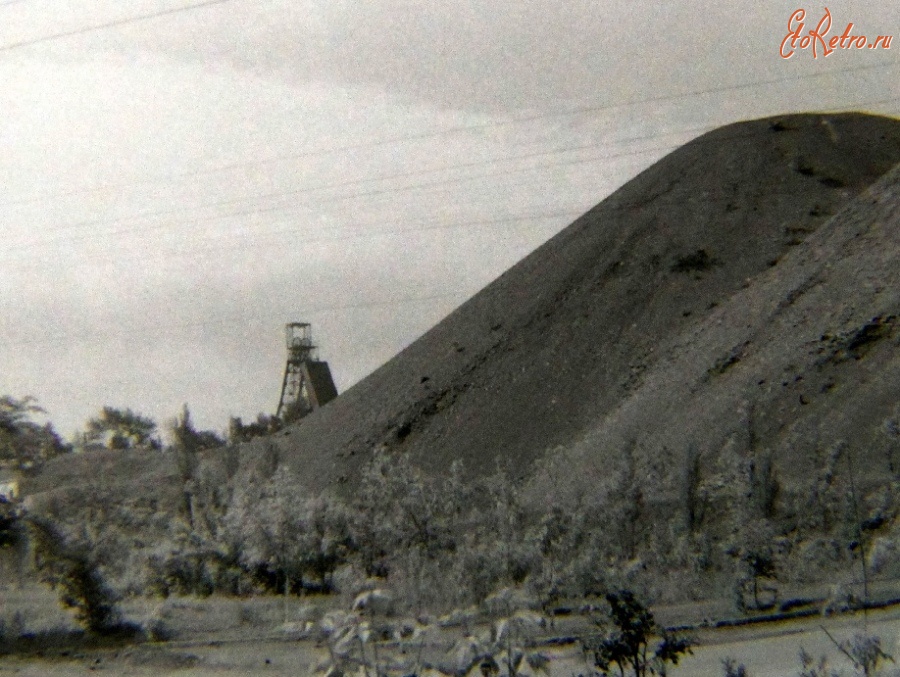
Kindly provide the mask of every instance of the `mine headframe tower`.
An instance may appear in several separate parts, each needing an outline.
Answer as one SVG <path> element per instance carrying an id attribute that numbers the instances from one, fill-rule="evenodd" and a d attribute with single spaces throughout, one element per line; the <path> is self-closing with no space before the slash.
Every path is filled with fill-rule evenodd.
<path id="1" fill-rule="evenodd" d="M 318 359 L 317 349 L 312 340 L 311 327 L 310 323 L 295 322 L 286 324 L 287 359 L 279 403 L 276 416 L 288 423 L 298 420 L 335 398 L 337 393 L 328 364 Z"/>

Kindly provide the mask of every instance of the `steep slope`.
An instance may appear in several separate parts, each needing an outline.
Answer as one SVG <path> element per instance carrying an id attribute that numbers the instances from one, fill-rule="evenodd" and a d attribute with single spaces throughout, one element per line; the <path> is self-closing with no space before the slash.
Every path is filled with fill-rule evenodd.
<path id="1" fill-rule="evenodd" d="M 587 489 L 611 469 L 632 462 L 634 473 L 652 483 L 661 503 L 676 505 L 683 490 L 684 469 L 694 463 L 699 469 L 695 483 L 727 475 L 728 462 L 766 468 L 787 495 L 815 500 L 815 486 L 827 473 L 829 485 L 838 477 L 861 496 L 900 478 L 900 442 L 885 423 L 900 420 L 900 168 L 899 164 L 779 261 L 697 323 L 659 342 L 655 361 L 636 388 L 551 464 L 579 467 L 579 472 L 566 474 L 569 490 Z M 533 481 L 546 489 L 544 474 Z"/>
<path id="2" fill-rule="evenodd" d="M 730 298 L 787 267 L 786 261 L 822 224 L 900 160 L 900 121 L 859 114 L 787 116 L 730 125 L 697 138 L 648 169 L 507 272 L 373 374 L 276 440 L 284 458 L 303 474 L 311 489 L 351 480 L 364 459 L 377 447 L 408 451 L 419 464 L 438 472 L 459 457 L 472 472 L 492 471 L 499 461 L 521 476 L 550 449 L 598 446 L 585 440 L 607 437 L 606 427 L 615 421 L 616 441 L 602 444 L 609 448 L 641 438 L 644 445 L 681 444 L 686 437 L 667 439 L 660 425 L 693 427 L 718 416 L 748 416 L 714 408 L 684 386 L 684 378 L 700 369 L 727 370 L 740 359 L 744 371 L 743 342 L 768 343 L 768 354 L 797 337 L 791 328 L 770 336 L 733 336 L 731 345 L 690 348 L 731 307 L 727 322 L 744 322 Z M 768 371 L 783 367 L 773 362 L 754 391 L 755 410 L 789 412 L 799 392 Z M 834 344 L 865 320 L 851 315 L 833 321 Z M 784 424 L 768 420 L 753 435 L 784 435 Z M 659 370 L 682 353 L 692 355 L 679 373 Z M 721 423 L 706 438 L 696 430 L 697 445 L 719 444 Z M 859 362 L 836 361 L 833 370 L 856 369 Z M 642 410 L 650 391 L 665 401 Z M 650 376 L 672 380 L 651 387 Z M 773 287 L 762 296 L 782 293 Z"/>

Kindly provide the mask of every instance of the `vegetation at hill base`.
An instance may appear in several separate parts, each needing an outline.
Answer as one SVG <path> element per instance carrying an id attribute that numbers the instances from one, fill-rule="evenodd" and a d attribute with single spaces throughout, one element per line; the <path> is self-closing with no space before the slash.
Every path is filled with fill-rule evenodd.
<path id="1" fill-rule="evenodd" d="M 116 607 L 117 597 L 107 585 L 100 574 L 95 552 L 89 542 L 75 543 L 69 542 L 49 521 L 38 518 L 29 518 L 26 522 L 33 552 L 34 566 L 41 580 L 60 592 L 60 601 L 66 607 L 74 609 L 76 619 L 89 631 L 100 634 L 109 634 L 122 628 L 122 622 Z"/>
<path id="2" fill-rule="evenodd" d="M 89 540 L 93 558 L 107 583 L 120 595 L 303 593 L 355 594 L 371 580 L 382 580 L 412 610 L 440 610 L 476 605 L 500 589 L 518 588 L 548 615 L 577 601 L 628 588 L 656 603 L 732 596 L 736 613 L 778 610 L 784 599 L 783 590 L 825 580 L 842 583 L 871 582 L 900 575 L 895 554 L 900 542 L 898 477 L 872 484 L 852 475 L 847 446 L 838 443 L 823 451 L 821 471 L 806 484 L 783 486 L 778 466 L 734 448 L 721 455 L 716 467 L 688 466 L 675 487 L 658 472 L 639 471 L 627 454 L 602 477 L 594 477 L 593 491 L 573 493 L 557 484 L 559 465 L 568 462 L 560 451 L 531 482 L 521 485 L 504 469 L 472 481 L 458 462 L 441 478 L 427 475 L 402 455 L 377 450 L 363 466 L 361 483 L 351 491 L 309 495 L 296 471 L 281 459 L 276 447 L 260 439 L 243 446 L 219 446 L 220 439 L 194 433 L 188 414 L 172 423 L 179 430 L 174 446 L 149 458 L 138 450 L 114 452 L 134 456 L 136 482 L 152 467 L 159 473 L 154 492 L 133 492 L 125 477 L 85 476 L 81 485 L 51 486 L 58 470 L 86 455 L 58 458 L 30 482 L 45 489 L 31 496 L 32 515 L 51 522 L 64 539 Z M 860 586 L 833 604 L 848 607 L 862 601 Z M 883 423 L 887 436 L 895 422 Z"/>

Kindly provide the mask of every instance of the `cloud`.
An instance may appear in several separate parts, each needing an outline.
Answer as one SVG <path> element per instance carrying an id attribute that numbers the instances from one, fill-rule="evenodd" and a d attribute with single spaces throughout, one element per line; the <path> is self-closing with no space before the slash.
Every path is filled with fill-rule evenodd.
<path id="1" fill-rule="evenodd" d="M 462 0 L 428 3 L 399 0 L 339 1 L 303 0 L 267 3 L 265 7 L 227 5 L 170 22 L 160 22 L 149 35 L 136 28 L 120 37 L 149 49 L 162 49 L 186 59 L 222 60 L 240 68 L 297 83 L 320 81 L 372 87 L 405 101 L 416 101 L 444 109 L 498 113 L 524 109 L 553 110 L 568 101 L 613 102 L 681 91 L 688 91 L 785 73 L 786 64 L 777 54 L 793 5 L 751 12 L 738 0 L 713 3 L 701 0 L 672 3 L 578 0 L 561 3 L 548 0 L 492 0 L 485 2 Z M 852 21 L 862 30 L 889 32 L 896 24 L 890 2 L 846 6 L 835 12 L 836 25 Z M 838 65 L 838 58 L 790 65 L 794 71 L 810 72 Z"/>

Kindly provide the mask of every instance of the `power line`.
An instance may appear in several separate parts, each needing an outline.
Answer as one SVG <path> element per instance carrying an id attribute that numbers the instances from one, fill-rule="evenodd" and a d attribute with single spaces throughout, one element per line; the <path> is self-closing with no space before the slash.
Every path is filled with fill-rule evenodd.
<path id="1" fill-rule="evenodd" d="M 348 233 L 338 229 L 330 229 L 341 235 L 306 237 L 293 243 L 295 247 L 334 242 L 382 238 L 414 233 L 448 230 L 468 229 L 482 226 L 502 224 L 513 224 L 566 217 L 571 218 L 582 214 L 585 210 L 563 210 L 555 212 L 539 213 L 492 219 L 486 219 L 383 230 L 356 231 Z M 241 234 L 216 238 L 207 238 L 204 242 L 213 242 L 217 240 L 243 240 L 235 244 L 223 244 L 216 246 L 192 247 L 187 249 L 183 247 L 154 252 L 151 256 L 141 252 L 134 252 L 127 255 L 117 254 L 115 258 L 99 261 L 89 260 L 75 266 L 84 265 L 96 269 L 100 267 L 136 263 L 145 263 L 158 260 L 170 261 L 181 258 L 190 258 L 195 260 L 211 254 L 219 254 L 229 251 L 246 251 L 268 247 L 271 243 L 259 241 L 261 237 L 276 238 L 303 232 L 305 227 L 297 227 L 261 234 L 253 234 L 253 242 L 244 241 L 248 236 Z M 42 266 L 36 262 L 24 269 L 36 270 Z"/>
<path id="2" fill-rule="evenodd" d="M 103 265 L 122 265 L 129 262 L 145 263 L 154 260 L 170 261 L 177 258 L 194 257 L 214 251 L 221 252 L 232 250 L 247 251 L 272 245 L 261 240 L 284 237 L 308 232 L 311 227 L 307 224 L 282 229 L 248 233 L 244 232 L 213 235 L 202 240 L 207 245 L 199 248 L 195 242 L 178 242 L 173 249 L 131 252 L 127 254 L 117 253 L 100 261 L 89 258 L 71 263 L 70 268 L 89 266 L 93 268 Z M 432 231 L 470 228 L 492 224 L 509 223 L 566 217 L 575 217 L 585 212 L 585 207 L 572 210 L 563 210 L 492 219 L 482 219 L 402 228 L 367 230 L 360 228 L 350 229 L 334 228 L 328 229 L 339 234 L 333 237 L 305 236 L 290 242 L 292 246 L 377 238 Z M 28 270 L 38 270 L 44 267 L 44 261 L 33 260 L 25 265 L 10 266 L 21 273 Z M 231 240 L 241 241 L 236 245 L 207 246 L 218 242 Z M 83 243 L 97 242 L 99 238 L 87 236 L 76 240 Z M 5 263 L 12 264 L 17 260 L 14 254 L 5 259 Z M 74 242 L 60 240 L 53 244 L 71 246 Z M 142 240 L 141 247 L 166 245 L 162 243 L 150 244 Z M 138 228 L 127 231 L 137 233 L 147 232 L 147 228 Z M 194 226 L 200 222 L 194 221 L 184 226 Z M 116 235 L 126 235 L 125 231 L 119 231 Z"/>
<path id="3" fill-rule="evenodd" d="M 422 296 L 409 296 L 390 299 L 331 305 L 313 306 L 298 309 L 298 313 L 307 316 L 317 315 L 322 313 L 346 310 L 357 310 L 378 307 L 390 307 L 424 302 L 447 298 L 457 298 L 465 294 L 471 294 L 469 290 L 459 289 L 454 291 Z M 96 340 L 98 332 L 92 331 L 79 334 L 56 334 L 50 338 L 25 339 L 16 341 L 0 342 L 0 348 L 10 348 L 28 345 L 39 345 L 63 341 Z M 246 314 L 235 314 L 216 319 L 165 325 L 171 331 L 227 325 L 246 320 Z M 106 333 L 106 337 L 144 335 L 147 331 L 122 327 L 119 331 Z M 101 321 L 97 324 L 107 327 L 115 325 L 114 318 L 110 316 L 106 322 Z"/>
<path id="4" fill-rule="evenodd" d="M 673 149 L 679 145 L 656 146 L 640 150 L 567 160 L 535 166 L 475 174 L 404 186 L 384 188 L 320 198 L 312 203 L 281 205 L 253 204 L 265 200 L 292 197 L 355 186 L 452 171 L 456 170 L 604 147 L 612 148 L 639 141 L 648 141 L 669 136 L 676 136 L 710 130 L 710 124 L 671 132 L 645 135 L 607 143 L 572 146 L 499 158 L 495 158 L 423 170 L 412 171 L 335 183 L 217 201 L 184 208 L 159 210 L 127 215 L 110 219 L 96 219 L 57 226 L 56 232 L 78 230 L 139 220 L 144 221 L 162 217 L 179 215 L 231 205 L 247 205 L 242 209 L 190 220 L 194 224 L 252 215 L 279 213 L 286 214 L 333 203 L 452 185 L 480 179 L 542 170 L 547 168 L 609 160 Z M 26 251 L 54 245 L 97 239 L 97 232 L 81 237 L 67 237 L 28 243 L 7 249 L 8 253 Z M 158 231 L 187 224 L 166 223 L 153 226 L 136 226 L 103 233 L 102 237 L 116 237 L 137 232 Z M 895 97 L 857 105 L 877 105 L 899 100 Z"/>
<path id="5" fill-rule="evenodd" d="M 581 212 L 555 212 L 498 219 L 477 221 L 385 231 L 361 233 L 330 238 L 314 238 L 306 239 L 301 242 L 311 244 L 324 241 L 341 241 L 353 238 L 361 238 L 389 236 L 412 232 L 461 228 L 507 222 L 516 222 L 573 215 Z M 460 291 L 435 295 L 407 297 L 388 301 L 371 301 L 352 304 L 315 307 L 304 309 L 302 314 L 309 315 L 345 309 L 360 309 L 369 307 L 398 305 L 459 296 Z M 195 327 L 204 327 L 216 324 L 225 324 L 244 318 L 242 315 L 215 322 L 205 321 L 168 325 L 173 330 Z M 29 339 L 20 341 L 0 343 L 0 347 L 11 347 L 60 341 L 60 337 L 56 336 L 52 339 Z M 740 132 L 725 138 L 720 137 L 715 139 L 716 144 L 725 140 L 734 140 L 750 133 Z M 162 255 L 168 258 L 175 256 L 197 256 L 196 251 L 187 253 L 167 252 Z M 260 244 L 250 245 L 243 243 L 230 248 L 239 248 L 244 249 L 261 246 Z M 278 236 L 301 230 L 297 229 L 268 234 L 272 236 Z M 115 335 L 130 335 L 138 331 L 123 330 Z M 227 250 L 229 247 L 221 247 L 216 250 L 207 247 L 206 252 Z M 96 331 L 79 338 L 96 338 Z M 78 336 L 71 335 L 62 337 L 68 340 L 78 340 Z M 714 202 L 708 198 L 702 198 L 702 202 Z M 719 202 L 725 201 L 729 198 L 722 198 Z M 767 193 L 773 197 L 778 194 Z"/>
<path id="6" fill-rule="evenodd" d="M 344 187 L 351 185 L 389 180 L 424 174 L 437 173 L 462 168 L 504 162 L 602 147 L 615 147 L 638 141 L 709 130 L 711 125 L 705 125 L 661 134 L 651 134 L 606 142 L 576 146 L 563 147 L 525 154 L 495 158 L 428 169 L 411 171 L 390 175 L 364 178 L 336 184 L 318 186 L 255 196 L 251 199 L 261 199 L 299 193 Z M 272 159 L 236 164 L 228 167 L 174 175 L 176 177 L 190 177 L 215 173 L 239 166 L 254 166 L 271 162 L 330 154 L 334 154 L 359 147 L 382 144 L 382 141 L 371 144 L 361 144 L 357 146 L 348 146 L 287 156 L 277 159 Z M 50 196 L 44 196 L 0 203 L 0 207 L 34 203 L 56 198 L 85 193 L 156 183 L 152 178 L 145 181 L 109 185 L 60 193 Z M 203 206 L 213 206 L 246 201 L 247 197 L 211 203 Z M 159 215 L 166 212 L 154 212 L 149 215 Z"/>
<path id="7" fill-rule="evenodd" d="M 794 75 L 723 86 L 670 95 L 663 95 L 646 99 L 637 99 L 626 102 L 581 107 L 567 110 L 482 123 L 451 127 L 414 134 L 342 145 L 331 148 L 305 151 L 251 161 L 242 161 L 204 170 L 195 170 L 137 182 L 112 184 L 60 193 L 54 197 L 110 190 L 149 183 L 170 182 L 184 178 L 228 172 L 238 169 L 342 153 L 354 150 L 390 145 L 472 131 L 476 131 L 554 118 L 601 112 L 627 107 L 695 97 L 706 94 L 740 90 L 784 82 L 855 73 L 868 70 L 899 67 L 898 63 L 881 62 L 845 69 L 835 69 L 812 74 Z M 42 201 L 47 198 L 42 197 L 6 202 L 4 206 Z M 211 0 L 208 5 L 230 0 Z"/>
<path id="8" fill-rule="evenodd" d="M 446 298 L 457 297 L 464 292 L 461 291 L 423 296 L 412 296 L 379 301 L 370 301 L 351 304 L 312 307 L 304 310 L 304 315 L 312 315 L 320 313 L 348 309 L 359 309 L 383 306 L 397 306 L 409 303 L 415 303 Z M 184 329 L 194 327 L 203 327 L 230 323 L 245 320 L 245 315 L 235 315 L 213 321 L 203 321 L 170 325 L 169 328 L 173 330 Z M 11 347 L 60 341 L 59 335 L 51 339 L 32 339 L 20 341 L 0 343 L 1 347 Z M 77 340 L 81 338 L 97 339 L 97 332 L 93 331 L 80 337 L 75 335 L 63 336 L 65 340 Z M 136 330 L 124 329 L 120 332 L 115 332 L 116 335 L 123 334 L 130 335 L 140 333 Z M 421 230 L 427 230 L 433 228 L 424 228 Z M 740 135 L 733 135 L 734 139 Z M 461 227 L 462 223 L 455 226 Z"/>
<path id="9" fill-rule="evenodd" d="M 96 219 L 57 226 L 55 232 L 77 230 L 138 220 L 145 220 L 200 211 L 207 209 L 245 204 L 245 210 L 212 216 L 207 220 L 216 220 L 251 214 L 282 210 L 295 211 L 299 206 L 261 205 L 248 211 L 258 201 L 290 197 L 363 185 L 490 165 L 606 147 L 612 148 L 628 143 L 652 140 L 669 136 L 677 136 L 708 130 L 708 125 L 662 134 L 651 134 L 612 143 L 586 144 L 499 158 L 463 163 L 430 169 L 412 171 L 264 194 L 216 201 L 184 208 L 159 210 L 128 215 L 111 219 Z M 678 145 L 666 145 L 642 150 L 603 155 L 585 159 L 568 160 L 534 166 L 457 177 L 406 186 L 383 188 L 337 196 L 325 196 L 313 205 L 317 205 L 398 192 L 405 192 L 421 188 L 456 184 L 478 179 L 540 170 L 550 167 L 613 159 L 673 148 Z M 63 241 L 59 238 L 6 249 L 9 251 L 20 251 Z M 136 227 L 105 233 L 109 236 L 125 234 L 139 230 L 145 231 L 148 227 Z M 71 242 L 72 238 L 66 237 L 65 242 Z M 96 238 L 96 232 L 88 237 Z"/>
<path id="10" fill-rule="evenodd" d="M 567 160 L 535 166 L 483 173 L 404 186 L 378 189 L 341 195 L 323 197 L 313 203 L 284 205 L 252 206 L 251 201 L 313 193 L 324 190 L 335 190 L 350 186 L 442 172 L 465 168 L 582 150 L 594 147 L 613 146 L 628 142 L 649 140 L 710 129 L 705 126 L 661 134 L 652 134 L 607 144 L 591 144 L 461 164 L 428 170 L 423 170 L 279 192 L 245 198 L 218 201 L 190 209 L 164 210 L 127 216 L 109 220 L 102 219 L 70 224 L 66 228 L 77 229 L 132 220 L 144 220 L 233 204 L 251 203 L 244 209 L 192 220 L 188 223 L 164 223 L 153 226 L 138 226 L 107 232 L 100 235 L 93 233 L 80 237 L 68 237 L 29 243 L 6 249 L 11 253 L 37 249 L 63 244 L 69 244 L 151 231 L 163 231 L 173 226 L 184 226 L 245 216 L 277 213 L 286 214 L 309 209 L 326 204 L 432 188 L 439 188 L 474 180 L 542 170 L 551 167 L 590 163 L 674 149 L 679 145 L 659 146 L 633 151 Z M 872 105 L 898 100 L 894 98 L 868 103 Z M 749 132 L 741 132 L 728 138 L 737 138 Z M 282 232 L 299 232 L 303 229 L 290 229 Z M 717 142 L 724 140 L 718 136 Z"/>
<path id="11" fill-rule="evenodd" d="M 0 52 L 6 52 L 25 47 L 62 39 L 145 21 L 165 16 L 229 2 L 233 0 L 206 0 L 190 5 L 177 7 L 146 14 L 123 18 L 104 23 L 40 37 L 0 46 Z M 11 1 L 6 4 L 13 4 Z"/>
<path id="12" fill-rule="evenodd" d="M 611 104 L 601 104 L 579 107 L 562 111 L 556 111 L 468 125 L 461 125 L 404 136 L 351 144 L 329 149 L 309 151 L 253 161 L 252 166 L 361 149 L 376 146 L 387 145 L 471 131 L 479 131 L 487 129 L 561 117 L 566 117 L 590 113 L 603 112 L 620 108 L 694 97 L 711 93 L 718 93 L 784 82 L 822 77 L 882 68 L 897 68 L 900 64 L 893 62 L 880 62 L 878 63 L 844 69 L 835 69 L 812 74 L 794 75 L 722 86 L 713 88 L 660 96 Z M 244 166 L 248 163 L 240 162 L 205 171 L 215 172 L 227 171 Z"/>
<path id="13" fill-rule="evenodd" d="M 258 233 L 231 233 L 205 238 L 188 246 L 181 242 L 177 248 L 157 251 L 149 255 L 144 252 L 132 252 L 126 255 L 120 253 L 100 261 L 89 259 L 82 264 L 95 269 L 99 267 L 137 263 L 146 263 L 157 260 L 171 261 L 175 259 L 188 258 L 196 260 L 209 255 L 232 251 L 246 252 L 271 246 L 269 242 L 263 242 L 261 238 L 274 239 L 305 232 L 308 226 L 300 226 Z M 325 231 L 319 230 L 317 236 L 307 237 L 292 241 L 293 248 L 317 244 L 381 238 L 424 232 L 464 229 L 500 224 L 513 224 L 566 217 L 571 218 L 583 215 L 589 210 L 583 209 L 535 213 L 492 219 L 484 219 L 438 224 L 426 224 L 401 228 L 368 230 L 364 228 L 356 228 L 349 231 L 338 228 L 328 229 L 338 235 L 322 236 Z M 730 202 L 731 198 L 726 196 L 718 199 L 703 197 L 698 200 L 706 204 L 715 203 L 724 204 Z M 765 194 L 770 198 L 795 197 L 793 192 L 776 192 L 770 191 Z M 241 240 L 234 244 L 205 245 L 228 240 Z M 43 266 L 36 262 L 23 270 L 35 270 Z M 732 140 L 743 135 L 733 135 Z M 627 204 L 620 209 L 630 209 Z M 682 199 L 676 199 L 674 203 L 680 203 Z"/>

